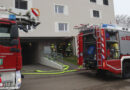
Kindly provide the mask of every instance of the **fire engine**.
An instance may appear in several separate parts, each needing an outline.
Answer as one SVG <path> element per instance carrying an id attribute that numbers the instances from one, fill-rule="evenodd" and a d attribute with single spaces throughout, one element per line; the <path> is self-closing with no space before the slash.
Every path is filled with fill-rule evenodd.
<path id="1" fill-rule="evenodd" d="M 39 19 L 38 19 L 40 14 L 39 10 L 35 8 L 30 9 L 32 10 L 27 10 L 27 11 L 23 13 L 20 11 L 13 9 L 8 9 L 4 7 L 0 7 L 0 89 L 19 89 L 21 85 L 21 73 L 20 71 L 22 67 L 22 61 L 21 48 L 19 34 L 19 30 L 24 30 L 22 31 L 29 32 L 27 31 L 36 27 L 40 24 Z"/>
<path id="2" fill-rule="evenodd" d="M 93 26 L 87 25 L 82 25 L 79 27 L 75 27 L 80 30 L 80 33 L 78 35 L 78 63 L 79 65 L 83 65 L 86 69 L 95 70 L 96 70 L 99 72 L 104 72 L 108 71 L 113 73 L 114 74 L 118 74 L 122 76 L 123 78 L 127 78 L 130 77 L 130 31 L 117 27 L 119 26 L 107 24 L 104 24 L 100 25 L 91 25 Z"/>

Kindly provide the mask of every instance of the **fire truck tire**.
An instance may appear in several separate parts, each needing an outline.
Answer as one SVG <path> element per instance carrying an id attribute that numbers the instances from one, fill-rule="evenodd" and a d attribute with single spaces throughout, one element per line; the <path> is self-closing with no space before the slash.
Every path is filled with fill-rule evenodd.
<path id="1" fill-rule="evenodd" d="M 127 79 L 130 78 L 130 70 L 129 72 L 130 66 L 130 62 L 124 62 L 123 65 L 123 70 L 122 77 L 123 79 Z"/>
<path id="2" fill-rule="evenodd" d="M 24 79 L 24 75 L 22 74 L 21 73 L 21 78 Z"/>
<path id="3" fill-rule="evenodd" d="M 106 72 L 107 71 L 103 70 L 98 69 L 96 75 L 97 76 L 106 76 Z"/>

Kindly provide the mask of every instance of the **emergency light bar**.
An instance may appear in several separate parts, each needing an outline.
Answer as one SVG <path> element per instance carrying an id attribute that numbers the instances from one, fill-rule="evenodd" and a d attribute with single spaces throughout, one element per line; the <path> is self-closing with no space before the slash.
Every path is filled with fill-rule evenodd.
<path id="1" fill-rule="evenodd" d="M 117 27 L 115 25 L 109 24 L 102 24 L 102 28 L 104 28 L 115 29 Z"/>
<path id="2" fill-rule="evenodd" d="M 16 20 L 16 16 L 12 14 L 9 15 L 9 20 Z"/>
<path id="3" fill-rule="evenodd" d="M 0 18 L 5 18 L 11 20 L 16 20 L 16 16 L 12 14 L 8 15 L 4 14 L 0 14 Z"/>

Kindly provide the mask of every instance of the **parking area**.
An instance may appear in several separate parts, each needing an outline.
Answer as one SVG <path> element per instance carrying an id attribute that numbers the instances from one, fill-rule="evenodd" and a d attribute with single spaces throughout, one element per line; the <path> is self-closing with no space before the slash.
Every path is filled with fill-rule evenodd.
<path id="1" fill-rule="evenodd" d="M 121 79 L 120 77 L 111 75 L 111 74 L 106 75 L 108 76 L 95 76 L 97 75 L 93 72 L 89 71 L 90 72 L 86 71 L 78 71 L 80 72 L 75 72 L 67 73 L 59 75 L 25 75 L 25 78 L 23 80 L 22 86 L 20 90 L 130 90 L 130 79 Z"/>

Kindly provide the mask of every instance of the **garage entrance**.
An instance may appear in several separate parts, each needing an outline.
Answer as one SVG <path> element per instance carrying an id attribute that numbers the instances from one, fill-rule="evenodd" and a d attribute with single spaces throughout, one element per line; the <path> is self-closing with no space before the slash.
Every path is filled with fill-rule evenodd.
<path id="1" fill-rule="evenodd" d="M 25 43 L 21 43 L 22 51 L 23 65 L 28 65 L 35 64 L 38 62 L 36 61 L 37 57 L 38 45 L 36 42 L 23 42 Z"/>

